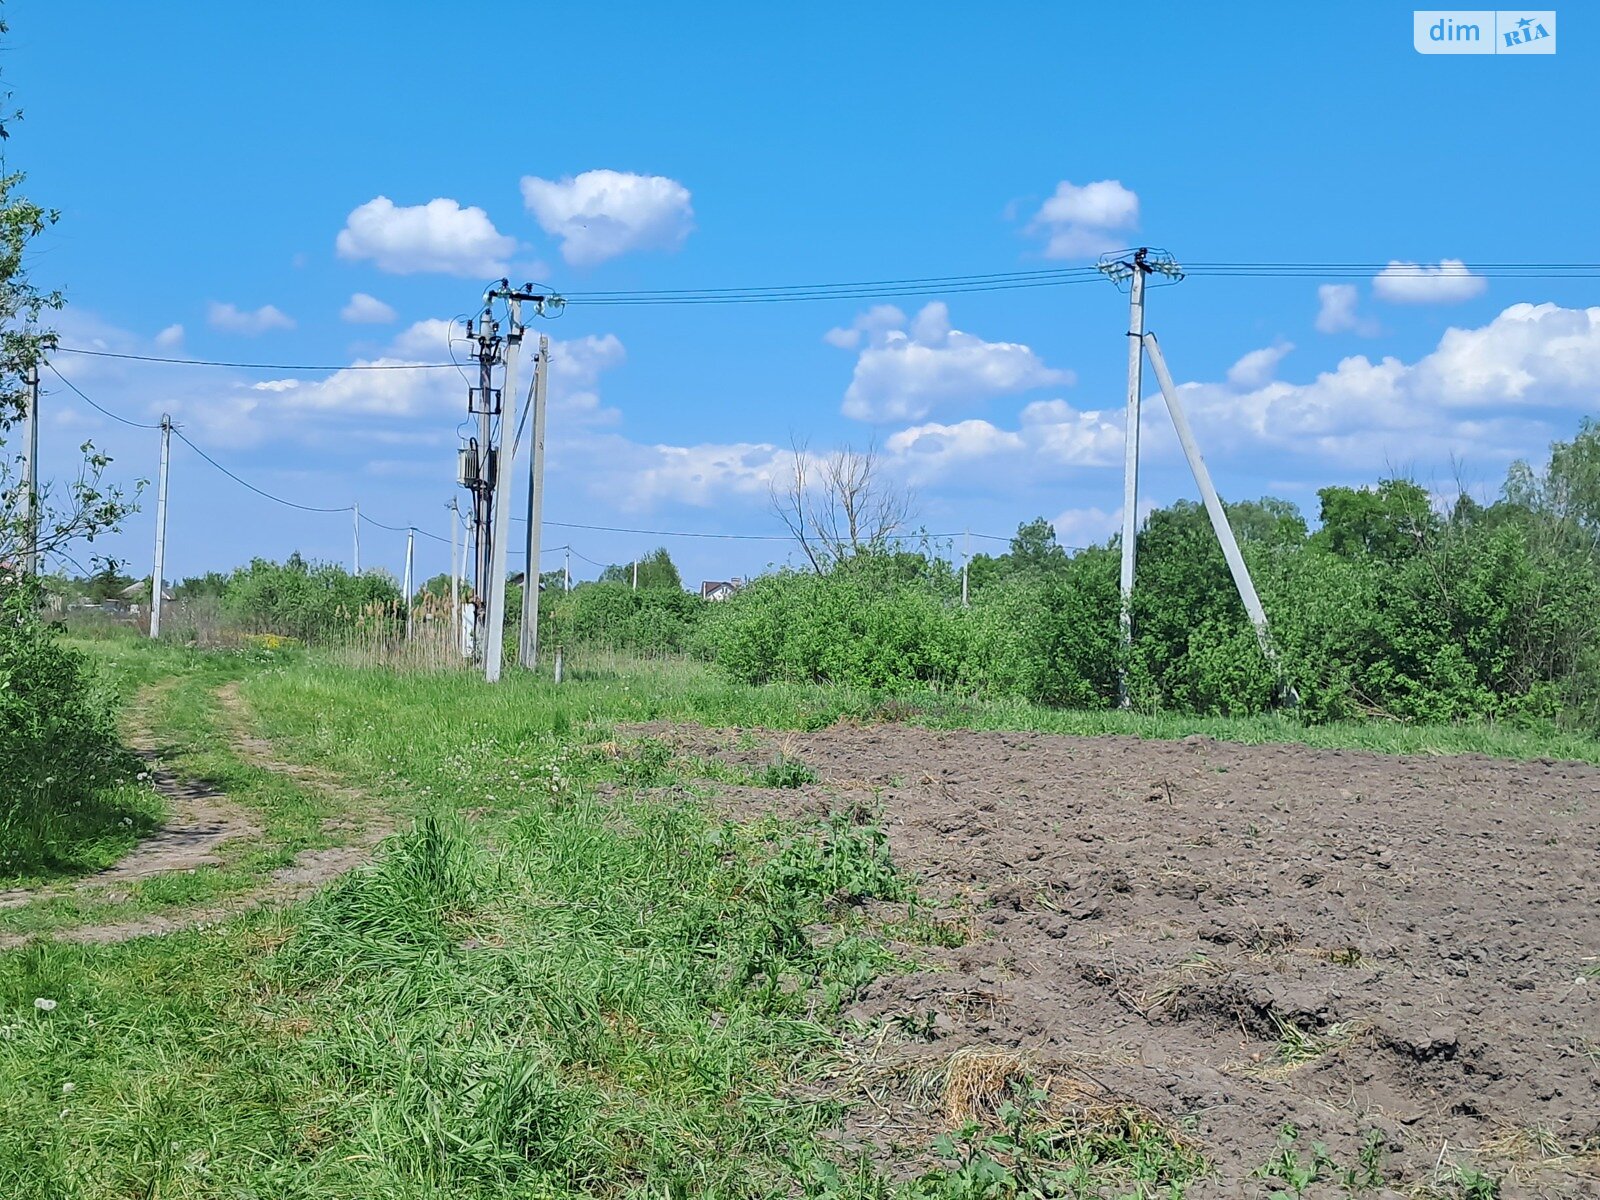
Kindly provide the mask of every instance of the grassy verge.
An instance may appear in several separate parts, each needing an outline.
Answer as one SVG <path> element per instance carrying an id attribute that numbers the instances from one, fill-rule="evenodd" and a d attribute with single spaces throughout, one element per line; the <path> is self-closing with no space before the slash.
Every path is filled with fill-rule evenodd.
<path id="1" fill-rule="evenodd" d="M 455 1197 L 570 1195 L 773 1196 L 787 1194 L 836 1105 L 797 1086 L 831 1047 L 839 1006 L 901 954 L 859 912 L 863 900 L 909 896 L 874 828 L 841 823 L 806 829 L 770 822 L 745 830 L 719 819 L 658 754 L 605 744 L 591 693 L 549 689 L 511 703 L 441 707 L 442 680 L 335 670 L 302 661 L 260 666 L 244 689 L 289 756 L 302 749 L 369 785 L 412 789 L 428 811 L 374 861 L 300 908 L 245 916 L 210 929 L 98 948 L 40 942 L 0 957 L 0 1195 L 22 1199 L 213 1195 Z M 150 717 L 197 764 L 215 750 L 215 714 L 195 699 L 236 665 L 191 662 Z"/>
<path id="2" fill-rule="evenodd" d="M 220 904 L 261 885 L 273 872 L 292 863 L 299 852 L 339 845 L 347 836 L 348 801 L 247 762 L 230 747 L 230 717 L 218 700 L 217 690 L 255 673 L 284 667 L 287 658 L 267 652 L 209 654 L 129 639 L 87 639 L 78 646 L 91 654 L 124 703 L 124 728 L 151 745 L 172 774 L 217 790 L 246 813 L 259 832 L 254 837 L 223 845 L 220 864 L 137 879 L 111 886 L 46 887 L 32 903 L 0 910 L 0 935 L 20 935 L 156 914 L 174 914 L 203 905 Z M 135 826 L 112 842 L 81 841 L 77 856 L 80 875 L 114 862 L 131 850 L 142 828 Z M 147 785 L 135 787 L 149 827 L 165 806 Z M 44 879 L 17 880 L 21 884 L 50 883 L 60 872 Z"/>

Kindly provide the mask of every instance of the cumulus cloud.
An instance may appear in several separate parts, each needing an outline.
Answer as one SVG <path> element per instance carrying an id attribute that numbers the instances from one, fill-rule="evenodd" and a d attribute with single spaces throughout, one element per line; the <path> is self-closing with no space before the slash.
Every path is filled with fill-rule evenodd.
<path id="1" fill-rule="evenodd" d="M 1228 382 L 1237 387 L 1259 387 L 1273 378 L 1278 364 L 1294 348 L 1291 343 L 1279 342 L 1270 347 L 1254 350 L 1242 356 L 1230 369 L 1227 376 Z"/>
<path id="2" fill-rule="evenodd" d="M 437 273 L 468 277 L 491 277 L 505 274 L 508 257 L 516 250 L 516 239 L 499 233 L 483 208 L 462 206 L 451 198 L 437 198 L 418 206 L 398 206 L 382 194 L 352 211 L 335 241 L 338 257 L 354 261 L 369 260 L 381 270 L 392 274 Z"/>
<path id="3" fill-rule="evenodd" d="M 1473 451 L 1495 461 L 1534 451 L 1550 434 L 1545 418 L 1552 410 L 1587 411 L 1600 384 L 1600 308 L 1569 309 L 1550 304 L 1517 304 L 1482 327 L 1448 329 L 1434 350 L 1411 364 L 1391 356 L 1374 361 L 1363 355 L 1350 356 L 1306 384 L 1273 381 L 1247 390 L 1220 384 L 1189 383 L 1180 389 L 1213 436 L 1237 442 L 1242 438 L 1371 467 L 1381 465 L 1386 456 Z"/>
<path id="4" fill-rule="evenodd" d="M 208 323 L 213 327 L 224 331 L 252 336 L 277 329 L 294 329 L 296 322 L 273 305 L 264 305 L 254 310 L 242 310 L 231 303 L 212 302 L 208 308 Z"/>
<path id="5" fill-rule="evenodd" d="M 1139 200 L 1137 194 L 1116 180 L 1098 180 L 1080 186 L 1067 181 L 1060 182 L 1051 197 L 1044 202 L 1027 227 L 1029 232 L 1046 236 L 1045 257 L 1058 259 L 1091 257 L 1125 244 L 1125 234 L 1137 228 L 1139 216 Z"/>
<path id="6" fill-rule="evenodd" d="M 164 328 L 154 336 L 153 343 L 158 348 L 168 350 L 177 348 L 182 345 L 185 331 L 181 324 L 173 324 Z"/>
<path id="7" fill-rule="evenodd" d="M 1392 261 L 1373 280 L 1373 292 L 1377 298 L 1391 303 L 1414 304 L 1440 304 L 1459 303 L 1483 294 L 1487 288 L 1487 279 L 1472 274 L 1461 260 L 1443 259 L 1436 265 Z"/>
<path id="8" fill-rule="evenodd" d="M 592 170 L 555 181 L 529 175 L 520 181 L 524 203 L 544 231 L 560 240 L 562 256 L 572 265 L 592 265 L 635 250 L 678 250 L 694 226 L 690 191 L 674 179 L 607 170 Z"/>
<path id="9" fill-rule="evenodd" d="M 1108 466 L 1120 461 L 1124 430 L 1119 415 L 1077 410 L 1061 399 L 1031 403 L 1023 409 L 1017 427 L 1009 430 L 982 418 L 949 423 L 927 422 L 893 432 L 883 443 L 887 459 L 903 476 L 922 485 L 966 471 L 1001 472 L 1009 479 L 1060 468 Z"/>
<path id="10" fill-rule="evenodd" d="M 1354 332 L 1362 336 L 1375 336 L 1379 331 L 1376 321 L 1358 314 L 1359 295 L 1356 286 L 1348 284 L 1325 284 L 1318 287 L 1319 310 L 1315 320 L 1315 328 L 1322 333 Z"/>
<path id="11" fill-rule="evenodd" d="M 769 443 L 704 443 L 686 446 L 638 444 L 618 435 L 604 435 L 591 442 L 594 459 L 605 464 L 589 480 L 591 494 L 633 510 L 646 509 L 663 500 L 706 508 L 734 496 L 766 499 L 772 481 L 789 468 L 791 452 Z"/>
<path id="12" fill-rule="evenodd" d="M 910 320 L 894 306 L 878 306 L 865 313 L 847 330 L 831 330 L 827 340 L 844 348 L 860 347 L 851 383 L 845 393 L 842 411 L 854 419 L 875 422 L 921 419 L 940 406 L 983 401 L 990 398 L 1073 381 L 1071 372 L 1048 368 L 1028 346 L 1018 343 L 992 342 L 950 327 L 947 305 L 933 301 Z"/>
<path id="13" fill-rule="evenodd" d="M 348 323 L 369 323 L 378 324 L 394 322 L 397 315 L 395 310 L 389 305 L 366 293 L 358 292 L 352 295 L 349 301 L 341 310 L 341 318 Z"/>

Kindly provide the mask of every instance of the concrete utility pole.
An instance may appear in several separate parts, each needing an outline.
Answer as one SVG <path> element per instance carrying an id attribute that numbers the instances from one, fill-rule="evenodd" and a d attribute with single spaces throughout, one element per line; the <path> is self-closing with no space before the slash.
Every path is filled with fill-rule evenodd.
<path id="1" fill-rule="evenodd" d="M 964 533 L 961 585 L 961 603 L 963 608 L 969 607 L 969 583 L 968 585 L 970 554 L 970 530 Z"/>
<path id="2" fill-rule="evenodd" d="M 1258 641 L 1265 657 L 1276 666 L 1278 662 L 1275 648 L 1270 638 L 1266 616 L 1226 514 L 1203 459 L 1154 333 L 1146 333 L 1142 340 L 1150 359 L 1175 429 L 1204 502 L 1210 520 L 1242 602 L 1255 629 Z"/>
<path id="3" fill-rule="evenodd" d="M 35 362 L 28 367 L 25 379 L 26 389 L 26 411 L 25 462 L 21 502 L 23 507 L 23 547 L 22 566 L 24 573 L 30 576 L 37 575 L 39 566 L 38 541 L 39 518 L 38 513 L 38 412 L 40 383 L 38 366 Z"/>
<path id="4" fill-rule="evenodd" d="M 1133 256 L 1130 293 L 1130 317 L 1128 351 L 1128 383 L 1126 417 L 1124 498 L 1121 537 L 1120 594 L 1120 622 L 1123 647 L 1126 652 L 1132 645 L 1132 600 L 1135 576 L 1138 523 L 1138 479 L 1141 395 L 1142 339 L 1144 324 L 1144 286 L 1146 250 L 1142 247 Z M 1125 666 L 1119 674 L 1119 705 L 1125 708 L 1130 704 Z"/>
<path id="5" fill-rule="evenodd" d="M 1264 611 L 1224 509 L 1213 484 L 1155 335 L 1144 330 L 1144 294 L 1146 277 L 1156 275 L 1171 283 L 1183 279 L 1183 272 L 1171 255 L 1141 247 L 1128 258 L 1111 254 L 1100 262 L 1100 270 L 1115 282 L 1130 281 L 1129 380 L 1121 582 L 1123 647 L 1131 646 L 1131 611 L 1137 530 L 1137 491 L 1140 379 L 1143 355 L 1148 354 L 1169 414 L 1202 498 L 1211 524 L 1264 656 L 1277 669 L 1279 663 Z M 1122 706 L 1129 706 L 1125 668 L 1118 679 Z M 1292 703 L 1299 699 L 1285 679 L 1283 690 Z"/>
<path id="6" fill-rule="evenodd" d="M 450 504 L 452 533 L 451 540 L 450 600 L 451 637 L 459 652 L 464 649 L 461 635 L 460 588 L 461 556 L 459 543 L 460 535 L 460 516 L 456 501 L 453 497 Z"/>
<path id="7" fill-rule="evenodd" d="M 510 513 L 514 461 L 516 451 L 515 438 L 506 436 L 506 421 L 503 415 L 500 444 L 496 456 L 490 543 L 486 628 L 484 632 L 484 661 L 486 682 L 498 682 L 502 668 L 507 550 L 509 541 Z M 502 396 L 515 397 L 515 371 L 524 330 L 521 320 L 521 297 L 513 293 L 508 298 L 510 316 L 503 354 L 504 360 Z"/>
<path id="8" fill-rule="evenodd" d="M 570 547 L 564 547 L 564 554 L 563 577 L 563 589 L 564 593 L 569 593 L 571 589 L 570 557 L 571 555 Z"/>
<path id="9" fill-rule="evenodd" d="M 153 566 L 149 634 L 151 639 L 159 638 L 163 599 L 164 568 L 170 451 L 171 419 L 165 412 L 160 419 L 161 443 L 156 512 L 155 516 L 156 528 Z"/>
<path id="10" fill-rule="evenodd" d="M 474 353 L 479 362 L 479 385 L 469 391 L 469 414 L 478 416 L 478 430 L 475 475 L 470 484 L 473 491 L 473 538 L 475 550 L 472 590 L 478 601 L 474 614 L 475 626 L 474 647 L 484 647 L 487 628 L 486 603 L 488 596 L 492 549 L 494 487 L 498 473 L 498 459 L 493 442 L 494 418 L 500 415 L 502 392 L 493 388 L 493 370 L 502 360 L 502 341 L 490 310 L 491 288 L 478 319 Z"/>
<path id="11" fill-rule="evenodd" d="M 359 502 L 352 504 L 353 522 L 353 574 L 358 577 L 361 573 L 360 546 L 360 521 Z"/>
<path id="12" fill-rule="evenodd" d="M 538 622 L 540 599 L 541 538 L 547 387 L 549 368 L 549 339 L 541 334 L 533 381 L 532 402 L 532 440 L 526 518 L 526 568 L 519 645 L 519 662 L 524 668 L 535 669 L 538 659 Z"/>
<path id="13" fill-rule="evenodd" d="M 562 297 L 533 289 L 532 283 L 514 290 L 506 279 L 500 279 L 484 290 L 475 333 L 469 328 L 479 369 L 479 385 L 469 388 L 469 415 L 478 417 L 478 434 L 460 451 L 458 481 L 471 490 L 473 499 L 472 535 L 476 605 L 474 615 L 475 646 L 482 649 L 486 680 L 493 683 L 500 678 L 505 608 L 505 581 L 516 442 L 510 418 L 515 416 L 515 367 L 525 329 L 522 320 L 522 304 L 531 302 L 539 316 L 554 316 L 565 306 Z M 509 326 L 503 338 L 493 317 L 493 302 L 498 299 L 508 302 Z M 494 387 L 494 367 L 503 366 L 500 388 Z"/>
<path id="14" fill-rule="evenodd" d="M 632 590 L 637 591 L 638 587 L 638 560 L 636 555 L 632 563 Z"/>
<path id="15" fill-rule="evenodd" d="M 413 591 L 414 530 L 408 528 L 407 533 L 406 551 L 404 571 L 403 596 L 406 616 L 405 625 L 405 637 L 408 642 L 413 639 L 413 605 L 412 601 Z"/>

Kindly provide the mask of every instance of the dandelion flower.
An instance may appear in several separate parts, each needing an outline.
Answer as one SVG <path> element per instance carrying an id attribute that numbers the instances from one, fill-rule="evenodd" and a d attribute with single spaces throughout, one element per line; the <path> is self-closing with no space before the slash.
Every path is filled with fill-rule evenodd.
<path id="1" fill-rule="evenodd" d="M 35 1009 L 44 1012 L 49 1012 L 55 1010 L 58 1002 L 54 999 L 41 997 L 35 997 L 34 1004 Z"/>

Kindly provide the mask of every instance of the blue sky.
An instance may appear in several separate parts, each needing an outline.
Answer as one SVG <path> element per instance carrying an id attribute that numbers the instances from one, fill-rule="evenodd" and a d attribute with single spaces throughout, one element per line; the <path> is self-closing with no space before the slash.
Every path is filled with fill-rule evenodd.
<path id="1" fill-rule="evenodd" d="M 58 324 L 64 344 L 146 354 L 267 362 L 441 361 L 446 328 L 502 270 L 570 292 L 813 283 L 1011 271 L 1090 263 L 1102 248 L 1153 243 L 1188 261 L 1446 264 L 1434 278 L 1193 278 L 1151 294 L 1150 312 L 1225 498 L 1280 494 L 1315 516 L 1315 488 L 1407 471 L 1442 491 L 1457 476 L 1492 493 L 1509 461 L 1573 433 L 1600 386 L 1600 317 L 1593 280 L 1481 279 L 1474 263 L 1598 261 L 1591 210 L 1600 175 L 1580 121 L 1592 106 L 1597 25 L 1588 6 L 1563 8 L 1556 56 L 1419 56 L 1412 47 L 1412 9 L 1388 4 L 807 5 L 72 4 L 11 0 L 3 74 L 24 114 L 6 149 L 32 197 L 64 213 L 31 262 L 36 281 L 69 296 Z M 818 450 L 875 440 L 929 530 L 1004 534 L 1043 514 L 1070 545 L 1106 537 L 1121 498 L 1126 299 L 1102 283 L 903 299 L 888 313 L 866 301 L 671 307 L 571 307 L 537 329 L 555 340 L 547 499 L 551 519 L 582 524 L 776 535 L 766 487 L 796 437 Z M 170 366 L 58 355 L 61 371 L 103 406 L 142 422 L 170 410 L 194 442 L 253 483 L 311 505 L 359 504 L 379 520 L 445 534 L 465 389 L 455 372 L 279 372 Z M 349 518 L 277 507 L 241 489 L 180 444 L 174 450 L 168 576 L 291 552 L 349 562 Z M 691 585 L 784 561 L 785 545 L 550 529 L 544 541 L 605 563 L 667 543 Z M 85 436 L 111 451 L 119 478 L 155 477 L 156 438 L 95 414 L 46 372 L 45 468 L 59 474 Z M 1146 497 L 1160 504 L 1195 494 L 1159 400 L 1146 407 Z M 109 548 L 148 571 L 152 503 Z M 399 568 L 404 536 L 364 529 L 363 564 Z M 444 570 L 449 547 L 423 539 L 418 573 Z"/>

